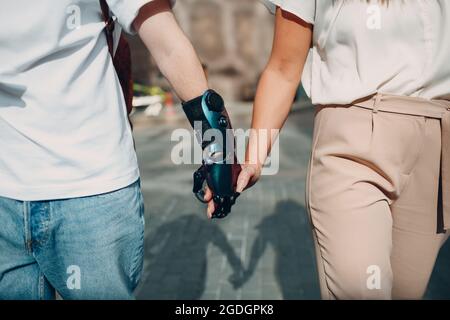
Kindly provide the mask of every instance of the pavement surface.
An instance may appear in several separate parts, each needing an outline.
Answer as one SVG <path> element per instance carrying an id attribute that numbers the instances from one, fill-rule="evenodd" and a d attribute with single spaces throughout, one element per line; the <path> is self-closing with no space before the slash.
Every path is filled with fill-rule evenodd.
<path id="1" fill-rule="evenodd" d="M 280 169 L 277 175 L 263 177 L 259 183 L 240 197 L 229 218 L 218 221 L 210 221 L 206 218 L 204 206 L 194 198 L 191 192 L 193 171 L 199 166 L 191 165 L 174 165 L 171 159 L 171 152 L 176 143 L 171 141 L 172 131 L 179 128 L 190 129 L 179 107 L 165 108 L 159 116 L 149 118 L 140 113 L 134 115 L 136 147 L 140 164 L 146 211 L 145 261 L 141 282 L 136 291 L 137 299 L 229 299 L 233 300 L 250 299 L 320 299 L 310 228 L 306 214 L 304 197 L 306 172 L 311 144 L 313 116 L 313 108 L 304 102 L 295 107 L 280 136 Z M 450 299 L 450 241 L 441 251 L 426 295 L 426 299 Z M 249 128 L 251 116 L 251 104 L 234 104 L 230 111 L 234 127 Z"/>

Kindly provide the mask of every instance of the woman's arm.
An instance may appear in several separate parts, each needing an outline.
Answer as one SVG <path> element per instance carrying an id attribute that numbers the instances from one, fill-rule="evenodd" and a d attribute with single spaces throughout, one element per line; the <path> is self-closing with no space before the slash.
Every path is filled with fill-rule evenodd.
<path id="1" fill-rule="evenodd" d="M 168 80 L 175 91 L 182 101 L 187 101 L 203 94 L 208 88 L 207 81 L 200 62 L 190 42 L 180 28 L 172 12 L 170 4 L 168 0 L 154 0 L 143 6 L 134 22 L 133 26 L 152 55 L 162 73 Z"/>
<path id="2" fill-rule="evenodd" d="M 259 82 L 254 105 L 252 124 L 253 131 L 250 137 L 246 157 L 246 162 L 238 180 L 237 191 L 241 192 L 252 185 L 258 180 L 263 165 L 277 136 L 276 134 L 272 135 L 265 146 L 258 146 L 257 130 L 263 129 L 270 131 L 274 129 L 281 129 L 285 122 L 289 113 L 297 90 L 299 85 L 304 66 L 310 46 L 312 37 L 312 26 L 290 13 L 277 8 L 276 14 L 274 38 L 271 56 Z"/>

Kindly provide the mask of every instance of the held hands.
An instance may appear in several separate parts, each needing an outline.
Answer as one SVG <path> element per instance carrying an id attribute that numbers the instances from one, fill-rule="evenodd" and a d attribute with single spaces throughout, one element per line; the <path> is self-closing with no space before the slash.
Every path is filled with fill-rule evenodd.
<path id="1" fill-rule="evenodd" d="M 240 193 L 254 185 L 259 179 L 261 174 L 262 168 L 260 164 L 254 164 L 246 163 L 241 165 L 242 169 L 238 177 L 236 191 Z M 207 215 L 210 220 L 215 209 L 215 204 L 212 198 L 212 193 L 210 189 L 206 188 L 204 200 L 207 202 Z"/>

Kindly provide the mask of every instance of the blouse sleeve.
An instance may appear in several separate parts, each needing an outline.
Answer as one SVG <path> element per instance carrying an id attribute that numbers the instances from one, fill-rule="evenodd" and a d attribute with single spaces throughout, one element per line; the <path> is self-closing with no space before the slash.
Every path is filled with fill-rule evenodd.
<path id="1" fill-rule="evenodd" d="M 132 25 L 139 12 L 142 7 L 153 0 L 107 0 L 108 6 L 109 4 L 110 9 L 117 18 L 118 22 L 121 26 L 127 33 L 134 34 L 136 33 Z M 174 5 L 176 0 L 170 0 L 172 6 Z"/>
<path id="2" fill-rule="evenodd" d="M 287 11 L 297 16 L 306 22 L 314 25 L 315 18 L 316 4 L 316 0 L 261 0 L 266 6 L 272 14 L 274 14 L 277 6 L 281 8 L 282 10 Z"/>

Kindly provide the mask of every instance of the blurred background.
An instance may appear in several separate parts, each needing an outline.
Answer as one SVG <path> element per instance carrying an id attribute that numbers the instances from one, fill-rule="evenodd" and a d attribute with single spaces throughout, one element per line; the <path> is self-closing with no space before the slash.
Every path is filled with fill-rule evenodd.
<path id="1" fill-rule="evenodd" d="M 203 63 L 207 67 L 210 85 L 222 94 L 229 100 L 241 100 L 250 101 L 254 95 L 257 79 L 266 62 L 271 49 L 272 39 L 273 18 L 258 0 L 179 0 L 174 8 L 177 19 L 185 32 L 191 40 Z M 131 39 L 134 51 L 134 70 L 135 80 L 139 83 L 147 85 L 157 85 L 169 89 L 167 83 L 158 72 L 152 59 L 143 45 L 137 37 Z"/>
<path id="2" fill-rule="evenodd" d="M 195 199 L 192 193 L 192 174 L 198 165 L 175 165 L 171 160 L 171 152 L 176 143 L 171 141 L 171 133 L 178 128 L 190 129 L 178 101 L 138 37 L 130 38 L 133 54 L 135 89 L 134 111 L 132 115 L 136 145 L 141 171 L 146 213 L 145 263 L 141 282 L 136 292 L 139 299 L 320 299 L 309 223 L 307 218 L 304 199 L 306 171 L 309 158 L 314 110 L 301 88 L 290 116 L 280 137 L 280 170 L 276 176 L 264 176 L 258 184 L 240 197 L 229 218 L 218 221 L 210 221 L 206 218 L 204 206 Z M 251 117 L 252 102 L 259 76 L 270 54 L 273 34 L 273 17 L 258 0 L 178 0 L 174 10 L 179 23 L 193 43 L 205 68 L 210 85 L 225 97 L 234 127 L 249 129 Z M 430 299 L 450 299 L 450 244 L 441 251 L 426 297 Z"/>

